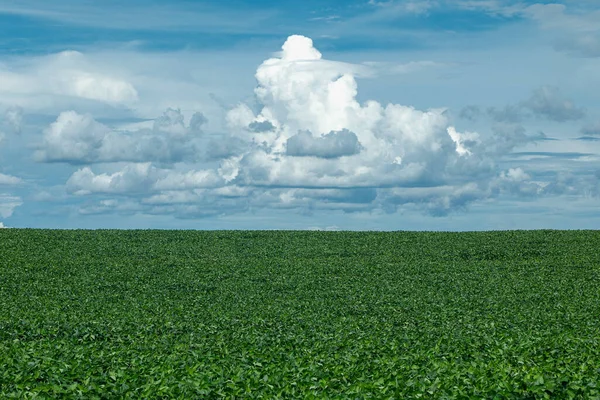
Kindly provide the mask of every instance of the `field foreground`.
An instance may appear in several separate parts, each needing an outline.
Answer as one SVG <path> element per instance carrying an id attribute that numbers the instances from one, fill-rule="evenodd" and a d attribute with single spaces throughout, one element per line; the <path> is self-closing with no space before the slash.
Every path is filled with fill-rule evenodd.
<path id="1" fill-rule="evenodd" d="M 194 231 L 63 231 L 0 229 L 0 398 L 361 398 L 519 399 L 564 398 L 600 399 L 600 231 L 520 231 L 475 233 Z"/>

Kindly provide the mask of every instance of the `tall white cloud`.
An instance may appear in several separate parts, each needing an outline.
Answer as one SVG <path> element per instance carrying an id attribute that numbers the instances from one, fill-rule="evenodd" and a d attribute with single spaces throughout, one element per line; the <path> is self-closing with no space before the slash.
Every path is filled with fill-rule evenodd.
<path id="1" fill-rule="evenodd" d="M 262 63 L 256 74 L 258 85 L 254 93 L 262 107 L 257 115 L 244 103 L 229 112 L 228 121 L 233 132 L 251 142 L 262 146 L 231 162 L 238 162 L 241 177 L 247 182 L 275 183 L 286 185 L 332 185 L 341 184 L 345 186 L 373 184 L 401 185 L 410 184 L 410 179 L 420 180 L 422 176 L 414 171 L 428 169 L 433 174 L 443 175 L 445 160 L 466 155 L 468 150 L 448 133 L 448 120 L 443 109 L 423 111 L 395 104 L 382 105 L 374 100 L 360 104 L 356 99 L 358 88 L 355 75 L 361 73 L 362 66 L 324 60 L 310 38 L 294 35 L 285 42 L 277 56 Z M 300 157 L 286 158 L 285 154 L 296 156 L 315 156 L 332 160 L 308 161 Z M 259 124 L 268 124 L 269 130 L 253 129 Z M 332 132 L 352 132 L 338 136 Z"/>

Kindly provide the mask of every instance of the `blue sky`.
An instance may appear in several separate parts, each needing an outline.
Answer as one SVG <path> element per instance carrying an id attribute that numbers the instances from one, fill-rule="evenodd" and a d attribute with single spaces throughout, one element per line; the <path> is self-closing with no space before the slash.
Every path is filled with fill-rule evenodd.
<path id="1" fill-rule="evenodd" d="M 595 0 L 551 2 L 489 0 L 355 1 L 79 1 L 0 0 L 0 226 L 60 228 L 285 229 L 413 230 L 592 229 L 600 225 L 600 20 L 600 6 Z"/>

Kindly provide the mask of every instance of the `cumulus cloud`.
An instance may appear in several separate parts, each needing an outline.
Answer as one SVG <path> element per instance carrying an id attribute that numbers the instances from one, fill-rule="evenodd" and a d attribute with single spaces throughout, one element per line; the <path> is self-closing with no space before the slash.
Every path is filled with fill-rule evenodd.
<path id="1" fill-rule="evenodd" d="M 532 181 L 532 177 L 521 168 L 511 168 L 506 171 L 502 171 L 499 177 L 495 179 L 492 186 L 492 190 L 500 191 L 514 195 L 517 195 L 517 198 L 530 197 L 538 195 L 543 190 L 543 186 L 536 182 Z"/>
<path id="2" fill-rule="evenodd" d="M 130 194 L 141 194 L 164 190 L 197 188 L 218 186 L 222 181 L 215 172 L 210 170 L 204 171 L 190 171 L 182 172 L 174 170 L 163 169 L 152 166 L 151 163 L 136 163 L 126 165 L 123 169 L 114 173 L 94 173 L 91 168 L 85 167 L 78 170 L 70 177 L 66 184 L 68 192 L 78 195 L 97 193 Z"/>
<path id="3" fill-rule="evenodd" d="M 57 119 L 44 133 L 44 142 L 43 149 L 37 153 L 36 158 L 41 161 L 68 161 L 90 162 L 99 157 L 98 153 L 104 138 L 110 132 L 109 128 L 97 122 L 89 115 L 81 115 L 73 111 L 68 111 L 60 114 Z"/>
<path id="4" fill-rule="evenodd" d="M 67 182 L 67 191 L 77 195 L 118 195 L 114 203 L 105 201 L 86 208 L 88 213 L 119 212 L 173 213 L 178 216 L 194 217 L 262 208 L 313 210 L 322 209 L 342 210 L 346 212 L 367 211 L 377 208 L 392 211 L 408 205 L 434 215 L 443 215 L 467 207 L 469 203 L 505 193 L 534 193 L 528 186 L 532 178 L 520 169 L 501 171 L 496 164 L 497 160 L 519 146 L 535 140 L 519 125 L 499 121 L 490 132 L 484 133 L 457 129 L 444 109 L 419 110 L 411 106 L 381 103 L 371 100 L 359 103 L 356 76 L 364 73 L 364 66 L 326 60 L 308 37 L 293 35 L 283 44 L 282 50 L 263 62 L 256 71 L 255 105 L 240 103 L 226 113 L 227 132 L 215 135 L 203 143 L 205 154 L 203 168 L 183 163 L 176 168 L 166 169 L 153 166 L 159 157 L 152 158 L 143 150 L 144 136 L 136 137 L 137 147 L 128 145 L 111 130 L 88 117 L 72 113 L 61 116 L 45 133 L 45 160 L 75 160 L 87 163 L 113 161 L 147 161 L 128 164 L 116 171 L 103 167 L 99 173 L 86 166 L 76 171 Z M 188 126 L 178 110 L 168 110 L 163 116 L 155 120 L 152 132 L 162 132 L 170 143 L 177 143 L 206 122 L 202 116 L 192 117 Z M 546 98 L 546 103 L 532 103 L 531 108 L 556 115 L 556 104 Z M 117 147 L 129 149 L 127 154 L 139 154 L 135 157 L 115 156 Z M 133 133 L 119 134 L 133 141 Z"/>
<path id="5" fill-rule="evenodd" d="M 256 74 L 258 85 L 254 93 L 261 107 L 256 115 L 245 103 L 229 111 L 227 118 L 230 129 L 238 137 L 256 145 L 243 156 L 228 160 L 236 172 L 237 179 L 245 184 L 296 186 L 337 186 L 394 185 L 415 184 L 412 180 L 430 179 L 423 176 L 426 169 L 432 175 L 443 175 L 445 162 L 466 153 L 447 132 L 448 120 L 443 109 L 417 110 L 412 107 L 394 104 L 382 105 L 372 100 L 361 104 L 356 100 L 358 87 L 355 78 L 356 66 L 323 59 L 310 38 L 296 35 L 288 39 L 277 56 L 262 63 Z M 299 156 L 315 156 L 318 160 L 307 160 Z M 258 123 L 271 129 L 256 129 Z"/>
<path id="6" fill-rule="evenodd" d="M 137 91 L 130 83 L 109 77 L 78 71 L 72 71 L 66 73 L 64 78 L 56 82 L 56 90 L 59 94 L 63 94 L 111 103 L 127 103 L 136 101 L 138 97 Z"/>
<path id="7" fill-rule="evenodd" d="M 43 142 L 35 155 L 36 160 L 43 162 L 63 162 L 75 164 L 105 162 L 132 161 L 142 162 L 146 161 L 169 162 L 174 162 L 197 157 L 192 140 L 202 133 L 202 125 L 206 122 L 206 118 L 200 113 L 194 113 L 187 127 L 184 122 L 184 117 L 179 109 L 167 109 L 164 114 L 155 120 L 153 129 L 141 129 L 134 131 L 118 131 L 96 121 L 88 114 L 80 114 L 74 111 L 69 111 L 61 113 L 56 120 L 44 131 Z"/>
<path id="8" fill-rule="evenodd" d="M 69 192 L 80 195 L 95 193 L 128 193 L 145 192 L 152 183 L 152 179 L 150 175 L 155 171 L 149 162 L 142 164 L 134 164 L 126 166 L 123 170 L 110 174 L 106 173 L 100 174 L 95 174 L 89 167 L 85 167 L 75 172 L 69 179 L 66 185 Z"/>

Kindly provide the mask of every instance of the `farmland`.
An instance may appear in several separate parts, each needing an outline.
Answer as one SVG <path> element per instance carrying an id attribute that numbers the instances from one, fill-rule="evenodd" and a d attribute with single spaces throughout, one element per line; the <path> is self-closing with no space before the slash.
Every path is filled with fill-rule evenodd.
<path id="1" fill-rule="evenodd" d="M 184 231 L 65 231 L 0 229 L 0 398 L 431 398 L 459 399 L 468 398 L 573 398 L 600 399 L 600 231 L 519 231 L 466 233 L 402 232 Z"/>

